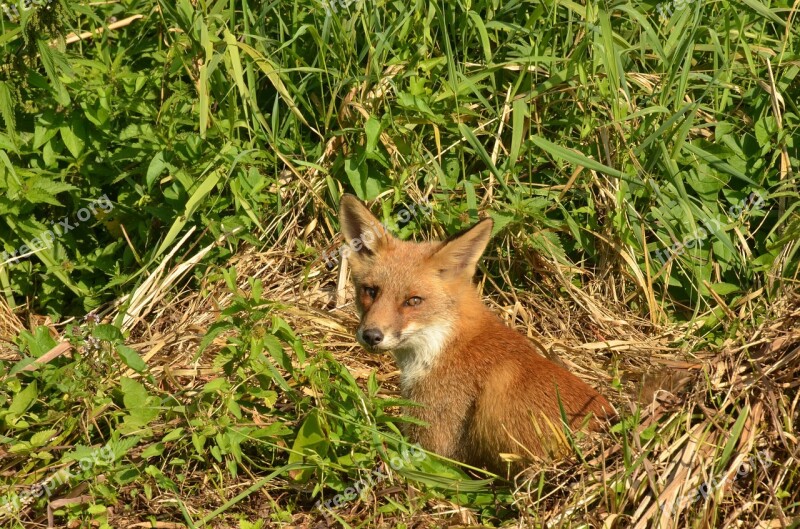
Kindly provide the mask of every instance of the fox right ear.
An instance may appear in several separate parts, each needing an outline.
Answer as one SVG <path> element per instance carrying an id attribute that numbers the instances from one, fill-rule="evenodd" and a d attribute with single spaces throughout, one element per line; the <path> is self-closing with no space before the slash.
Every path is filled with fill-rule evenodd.
<path id="1" fill-rule="evenodd" d="M 462 276 L 471 279 L 475 274 L 478 262 L 490 239 L 493 226 L 492 218 L 486 218 L 467 230 L 450 238 L 433 254 L 432 258 L 440 273 L 450 277 Z"/>
<path id="2" fill-rule="evenodd" d="M 341 229 L 346 242 L 357 255 L 362 254 L 371 256 L 385 246 L 391 243 L 392 237 L 381 224 L 380 222 L 358 198 L 350 194 L 343 194 L 340 201 L 339 213 Z"/>

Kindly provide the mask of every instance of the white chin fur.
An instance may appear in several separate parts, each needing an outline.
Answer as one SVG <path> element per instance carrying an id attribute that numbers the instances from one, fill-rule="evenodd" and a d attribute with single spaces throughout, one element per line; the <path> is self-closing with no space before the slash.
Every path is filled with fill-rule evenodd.
<path id="1" fill-rule="evenodd" d="M 401 345 L 393 350 L 396 361 L 401 371 L 401 387 L 404 391 L 408 389 L 429 373 L 436 360 L 445 347 L 452 336 L 452 325 L 448 321 L 423 327 L 411 326 L 402 332 Z"/>

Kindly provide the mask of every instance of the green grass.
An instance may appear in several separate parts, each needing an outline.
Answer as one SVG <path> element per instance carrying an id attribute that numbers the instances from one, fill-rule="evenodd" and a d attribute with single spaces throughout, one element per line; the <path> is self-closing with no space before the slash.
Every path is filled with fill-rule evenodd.
<path id="1" fill-rule="evenodd" d="M 495 218 L 496 235 L 483 266 L 486 295 L 505 308 L 529 291 L 554 311 L 591 311 L 575 291 L 582 289 L 646 337 L 663 331 L 678 361 L 742 347 L 752 368 L 752 333 L 792 313 L 774 309 L 797 285 L 800 243 L 797 169 L 800 165 L 800 29 L 797 7 L 786 0 L 653 3 L 355 1 L 328 13 L 322 1 L 270 2 L 126 0 L 107 4 L 57 1 L 25 11 L 20 21 L 0 12 L 0 255 L 36 249 L 18 262 L 0 261 L 2 320 L 0 368 L 0 502 L 105 446 L 115 454 L 74 474 L 69 491 L 87 484 L 92 501 L 58 506 L 57 518 L 115 524 L 104 507 L 114 506 L 115 516 L 223 526 L 266 516 L 265 527 L 314 515 L 314 502 L 340 494 L 382 461 L 392 492 L 335 511 L 349 524 L 442 523 L 441 506 L 463 505 L 480 524 L 553 521 L 581 501 L 562 468 L 539 471 L 522 502 L 518 491 L 430 455 L 392 471 L 391 458 L 408 453 L 390 384 L 345 347 L 350 320 L 320 315 L 330 327 L 310 339 L 296 310 L 326 310 L 308 286 L 331 286 L 337 278 L 320 264 L 339 227 L 335 211 L 342 192 L 356 192 L 402 237 L 446 236 L 468 226 L 485 213 Z M 590 501 L 559 522 L 565 527 L 602 523 L 601 512 L 633 517 L 644 492 L 629 481 L 714 405 L 721 415 L 709 438 L 723 445 L 709 457 L 716 472 L 728 468 L 750 396 L 724 397 L 719 381 L 708 374 L 704 408 L 687 408 L 656 428 L 636 413 L 608 438 L 620 446 L 612 477 L 600 492 L 590 477 L 604 468 L 589 456 L 572 461 Z M 598 362 L 620 388 L 634 357 L 609 347 Z M 578 320 L 564 323 L 570 345 L 614 338 Z M 797 513 L 796 466 L 774 488 L 775 502 Z M 84 209 L 92 215 L 42 249 L 34 240 L 64 219 L 75 221 Z M 732 508 L 722 499 L 682 515 L 692 527 Z M 34 371 L 21 369 L 65 339 L 74 349 Z M 85 40 L 65 44 L 67 33 L 90 32 L 140 13 L 143 17 Z M 541 320 L 531 326 L 551 338 L 553 317 L 529 302 L 521 304 Z M 19 526 L 47 512 L 44 498 L 12 517 Z M 432 211 L 398 223 L 401 208 L 428 200 Z M 788 410 L 797 386 L 781 387 L 774 405 Z M 171 342 L 170 333 L 198 333 L 186 343 Z M 187 292 L 199 292 L 197 305 L 181 305 Z M 102 315 L 102 323 L 81 321 L 90 310 Z M 255 266 L 259 249 L 271 265 Z M 113 209 L 95 206 L 105 195 Z M 792 431 L 791 411 L 783 426 Z"/>

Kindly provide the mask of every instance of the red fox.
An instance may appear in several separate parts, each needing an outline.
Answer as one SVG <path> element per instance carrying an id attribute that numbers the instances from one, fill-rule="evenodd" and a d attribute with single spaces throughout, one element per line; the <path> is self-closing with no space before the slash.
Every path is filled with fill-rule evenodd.
<path id="1" fill-rule="evenodd" d="M 442 456 L 500 473 L 509 468 L 500 454 L 516 454 L 524 459 L 553 457 L 564 448 L 562 406 L 570 428 L 579 429 L 587 415 L 589 428 L 596 428 L 602 419 L 614 417 L 614 409 L 604 397 L 565 369 L 542 357 L 527 338 L 508 327 L 484 305 L 472 282 L 478 262 L 490 239 L 493 223 L 491 219 L 482 220 L 468 230 L 445 241 L 407 242 L 393 237 L 354 195 L 344 194 L 340 203 L 340 226 L 350 249 L 347 255 L 355 288 L 355 300 L 361 318 L 356 338 L 370 352 L 392 352 L 400 370 L 400 383 L 403 396 L 422 405 L 408 410 L 410 415 L 428 425 L 409 424 L 404 432 L 410 441 Z"/>

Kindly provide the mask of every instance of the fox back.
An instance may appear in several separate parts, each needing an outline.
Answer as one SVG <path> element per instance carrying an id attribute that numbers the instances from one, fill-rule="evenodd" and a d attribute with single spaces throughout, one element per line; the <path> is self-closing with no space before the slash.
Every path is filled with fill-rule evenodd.
<path id="1" fill-rule="evenodd" d="M 409 425 L 405 433 L 411 441 L 445 457 L 502 472 L 506 467 L 500 454 L 515 454 L 523 459 L 554 457 L 564 449 L 562 408 L 570 428 L 597 427 L 600 419 L 614 415 L 613 408 L 603 396 L 565 369 L 541 356 L 527 338 L 509 328 L 483 304 L 472 282 L 478 262 L 491 236 L 492 219 L 485 219 L 468 230 L 445 241 L 416 243 L 401 241 L 392 236 L 355 196 L 343 195 L 340 205 L 340 218 L 360 319 L 356 338 L 370 352 L 392 352 L 401 372 L 400 386 L 403 396 L 422 405 L 407 412 L 428 425 Z"/>

